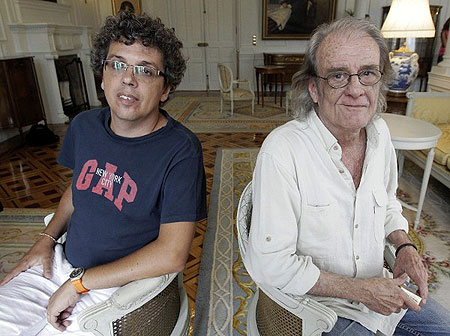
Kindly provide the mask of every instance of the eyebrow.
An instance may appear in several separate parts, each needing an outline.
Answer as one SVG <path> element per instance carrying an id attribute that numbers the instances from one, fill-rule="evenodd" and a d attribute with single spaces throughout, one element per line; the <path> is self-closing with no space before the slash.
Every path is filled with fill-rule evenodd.
<path id="1" fill-rule="evenodd" d="M 155 63 L 143 60 L 139 62 L 137 62 L 139 63 L 134 65 L 143 66 L 151 66 L 155 68 L 155 69 L 159 69 L 159 68 Z M 118 55 L 113 54 L 108 56 L 108 59 L 115 58 L 125 63 L 127 63 L 126 62 L 125 58 L 119 55 Z"/>
<path id="2" fill-rule="evenodd" d="M 346 67 L 331 67 L 333 68 L 326 69 L 326 73 L 340 72 L 341 71 L 345 72 L 349 72 L 348 68 Z M 373 70 L 379 70 L 379 65 L 373 64 L 367 64 L 369 65 L 364 65 L 359 68 L 358 72 L 362 70 L 368 69 Z"/>

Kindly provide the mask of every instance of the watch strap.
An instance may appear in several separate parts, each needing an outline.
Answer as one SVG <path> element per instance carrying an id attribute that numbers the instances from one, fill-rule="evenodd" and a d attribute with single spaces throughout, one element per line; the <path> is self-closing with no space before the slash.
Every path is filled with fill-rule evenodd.
<path id="1" fill-rule="evenodd" d="M 82 283 L 81 279 L 76 279 L 71 281 L 76 291 L 81 294 L 85 294 L 89 292 L 90 290 L 84 287 Z"/>

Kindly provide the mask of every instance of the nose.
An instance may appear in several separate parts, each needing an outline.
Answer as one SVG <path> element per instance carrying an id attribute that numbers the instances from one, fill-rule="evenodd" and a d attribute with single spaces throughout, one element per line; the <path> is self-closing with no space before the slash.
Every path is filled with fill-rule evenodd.
<path id="1" fill-rule="evenodd" d="M 350 95 L 354 97 L 357 97 L 363 94 L 364 94 L 364 89 L 362 84 L 360 83 L 359 78 L 357 74 L 356 74 L 349 76 L 349 82 L 345 89 L 346 94 Z"/>
<path id="2" fill-rule="evenodd" d="M 135 77 L 133 72 L 133 68 L 131 66 L 127 68 L 127 70 L 122 73 L 122 77 L 121 80 L 122 84 L 130 86 L 135 86 L 137 85 L 137 81 Z"/>

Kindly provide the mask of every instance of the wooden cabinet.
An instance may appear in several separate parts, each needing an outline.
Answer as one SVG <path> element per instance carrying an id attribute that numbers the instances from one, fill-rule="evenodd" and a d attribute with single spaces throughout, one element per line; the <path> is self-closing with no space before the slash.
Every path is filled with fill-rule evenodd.
<path id="1" fill-rule="evenodd" d="M 284 83 L 291 84 L 292 77 L 300 68 L 303 63 L 304 59 L 304 54 L 294 53 L 263 53 L 264 57 L 264 65 L 280 65 L 286 67 L 286 74 L 284 77 Z"/>
<path id="2" fill-rule="evenodd" d="M 33 124 L 45 119 L 45 115 L 36 75 L 33 59 L 32 57 L 15 57 L 11 58 L 0 58 L 0 129 L 13 128 L 19 128 L 20 133 L 22 133 L 22 127 Z"/>

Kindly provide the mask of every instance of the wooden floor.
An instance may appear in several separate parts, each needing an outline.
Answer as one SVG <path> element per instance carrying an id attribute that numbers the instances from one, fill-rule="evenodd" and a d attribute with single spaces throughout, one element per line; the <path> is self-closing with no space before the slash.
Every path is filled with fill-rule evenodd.
<path id="1" fill-rule="evenodd" d="M 61 143 L 68 125 L 50 125 L 54 132 L 60 136 L 60 140 L 58 144 L 36 147 L 26 146 L 0 157 L 0 200 L 5 208 L 56 208 L 63 191 L 70 185 L 72 177 L 71 170 L 61 166 L 56 162 Z M 218 147 L 259 147 L 267 134 L 243 133 L 202 133 L 197 135 L 202 143 L 207 183 L 208 207 L 209 205 L 209 196 L 212 186 L 216 153 Z M 197 289 L 198 275 L 204 235 L 206 228 L 206 219 L 198 225 L 188 261 L 184 274 L 185 285 L 192 308 Z"/>

